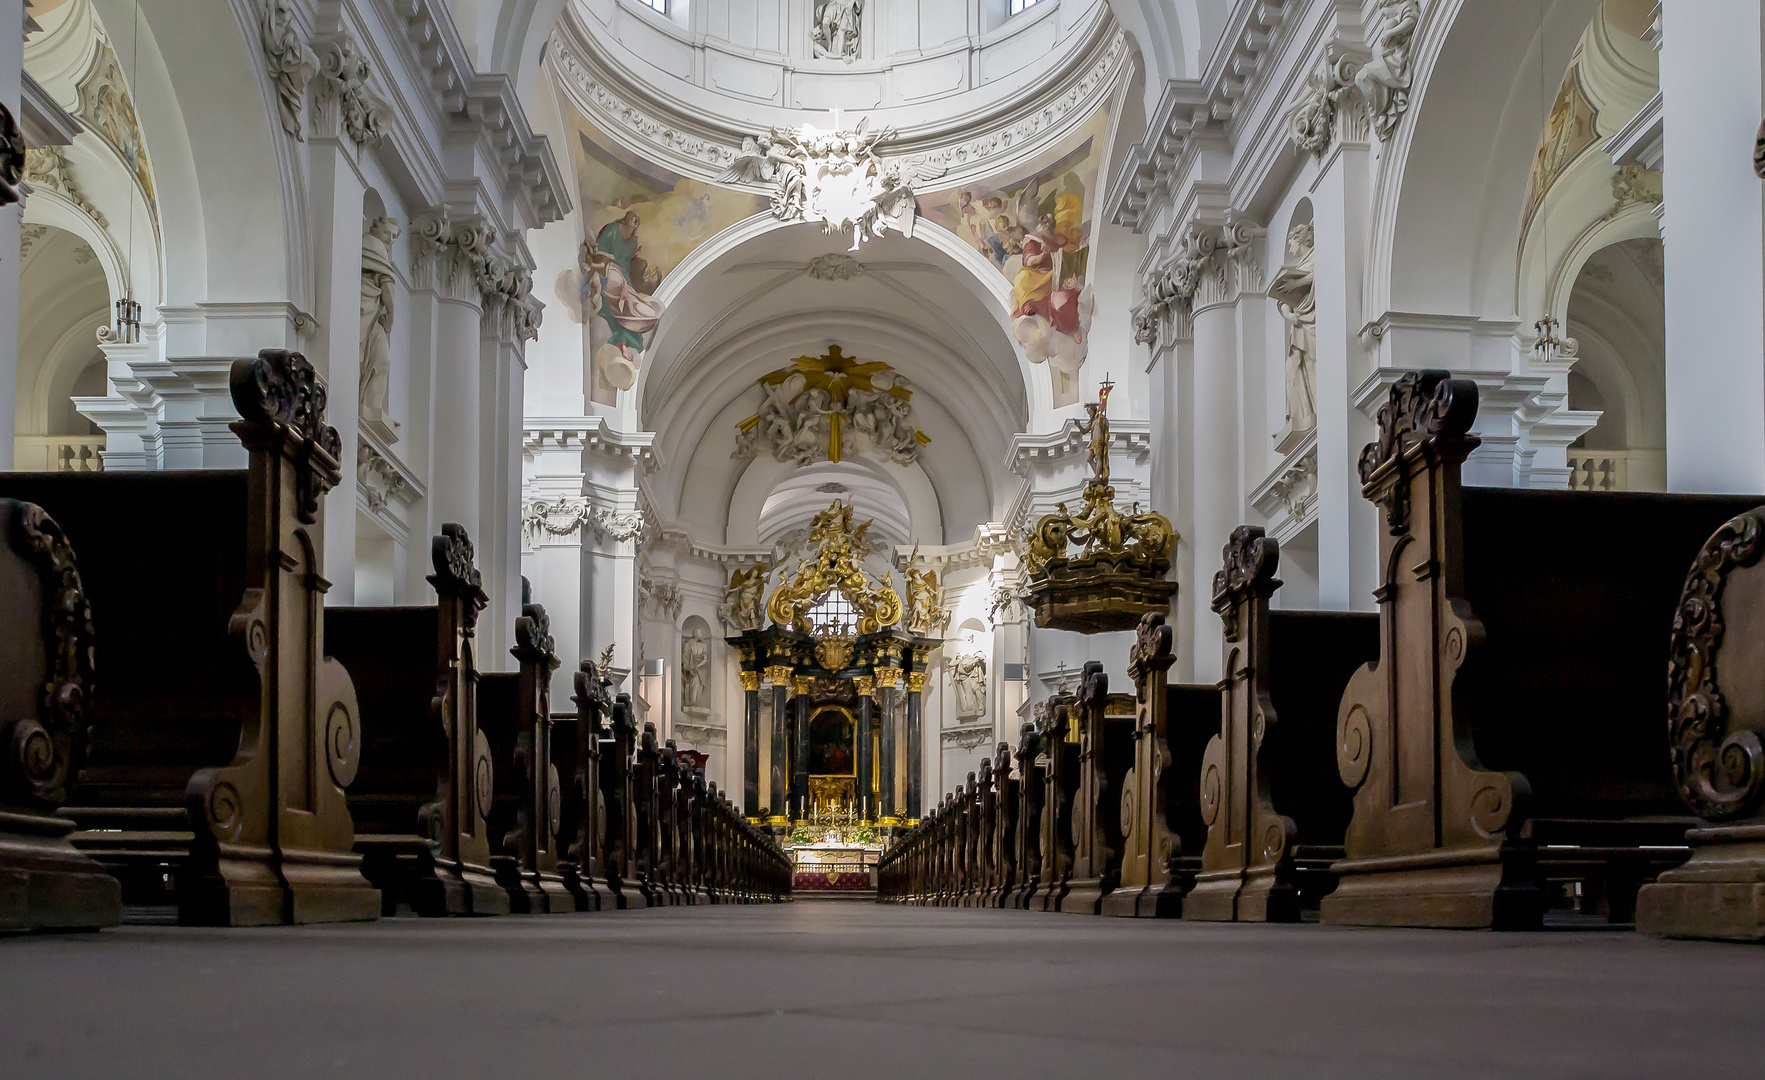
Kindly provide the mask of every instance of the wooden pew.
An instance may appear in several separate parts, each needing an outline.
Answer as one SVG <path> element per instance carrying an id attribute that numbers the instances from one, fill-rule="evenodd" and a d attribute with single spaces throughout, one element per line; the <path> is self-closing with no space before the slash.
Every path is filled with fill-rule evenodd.
<path id="1" fill-rule="evenodd" d="M 1038 725 L 1027 721 L 1021 727 L 1016 755 L 1019 778 L 1019 809 L 1016 824 L 1016 859 L 1018 866 L 1018 887 L 1009 898 L 1007 906 L 1028 911 L 1036 901 L 1043 868 L 1042 827 L 1046 790 L 1045 769 L 1038 763 L 1042 745 Z"/>
<path id="2" fill-rule="evenodd" d="M 982 898 L 982 906 L 992 908 L 1006 907 L 1017 886 L 1016 837 L 1016 822 L 1020 798 L 1020 781 L 1011 771 L 1011 751 L 1009 744 L 1002 742 L 997 745 L 992 771 L 994 787 L 994 811 L 991 831 L 987 841 L 990 846 L 992 868 L 987 889 Z"/>
<path id="3" fill-rule="evenodd" d="M 583 660 L 573 678 L 573 699 L 577 712 L 573 726 L 574 756 L 568 764 L 560 757 L 560 774 L 573 778 L 565 790 L 564 808 L 565 834 L 571 837 L 566 852 L 567 862 L 560 862 L 560 871 L 577 897 L 578 910 L 609 910 L 617 907 L 614 891 L 609 887 L 604 854 L 607 842 L 607 820 L 606 799 L 601 786 L 602 738 L 607 710 L 612 705 L 611 681 L 595 662 Z M 570 745 L 570 740 L 559 738 L 557 745 Z"/>
<path id="4" fill-rule="evenodd" d="M 323 577 L 324 495 L 339 481 L 337 432 L 324 423 L 326 388 L 302 355 L 267 349 L 254 360 L 235 360 L 230 373 L 231 398 L 242 418 L 230 426 L 247 448 L 250 463 L 244 472 L 0 474 L 0 495 L 37 503 L 57 520 L 80 557 L 82 575 L 107 673 L 106 692 L 91 701 L 87 768 L 60 813 L 82 826 L 71 838 L 121 878 L 126 903 L 175 903 L 183 924 L 233 926 L 370 919 L 379 915 L 380 897 L 363 877 L 344 796 L 359 763 L 361 726 L 354 689 L 344 669 L 328 656 L 320 610 L 327 583 Z"/>
<path id="5" fill-rule="evenodd" d="M 92 613 L 73 550 L 56 521 L 36 505 L 0 498 L 0 719 L 0 737 L 8 751 L 0 760 L 0 931 L 98 929 L 122 921 L 122 891 L 119 881 L 68 840 L 76 824 L 55 814 L 80 776 L 88 752 L 88 704 L 95 692 L 96 649 Z"/>
<path id="6" fill-rule="evenodd" d="M 509 895 L 497 882 L 491 864 L 491 830 L 485 819 L 494 811 L 495 769 L 491 742 L 479 727 L 480 690 L 488 686 L 492 714 L 505 715 L 516 707 L 517 683 L 479 674 L 476 659 L 476 619 L 487 603 L 470 538 L 464 527 L 449 522 L 432 541 L 430 583 L 438 595 L 435 606 L 326 608 L 325 623 L 337 657 L 356 681 L 363 702 L 364 736 L 362 773 L 349 798 L 367 874 L 382 890 L 387 914 L 404 905 L 420 916 L 509 914 Z"/>
<path id="7" fill-rule="evenodd" d="M 1076 714 L 1076 700 L 1072 694 L 1060 691 L 1042 703 L 1038 719 L 1041 744 L 1047 759 L 1041 846 L 1044 855 L 1039 894 L 1039 910 L 1047 912 L 1059 911 L 1073 875 L 1076 846 L 1074 842 L 1075 801 L 1081 781 L 1080 768 L 1082 733 Z"/>
<path id="8" fill-rule="evenodd" d="M 1222 695 L 1218 686 L 1169 683 L 1168 672 L 1173 663 L 1171 627 L 1160 612 L 1143 616 L 1130 651 L 1128 673 L 1135 683 L 1133 767 L 1125 782 L 1121 884 L 1102 901 L 1101 913 L 1112 916 L 1174 918 L 1184 914 L 1185 896 L 1194 885 L 1207 828 L 1200 811 L 1201 764 L 1207 741 L 1218 729 Z"/>
<path id="9" fill-rule="evenodd" d="M 1701 818 L 1687 836 L 1692 852 L 1690 861 L 1641 889 L 1635 914 L 1639 931 L 1669 937 L 1765 941 L 1765 737 L 1765 538 L 1765 509 L 1754 508 L 1731 519 L 1708 537 L 1686 574 L 1673 620 L 1669 649 L 1665 735 L 1677 788 L 1684 804 Z"/>
<path id="10" fill-rule="evenodd" d="M 481 674 L 478 693 L 478 722 L 491 747 L 494 795 L 486 823 L 494 852 L 489 862 L 515 913 L 560 913 L 577 911 L 577 902 L 559 868 L 556 836 L 563 826 L 561 781 L 552 761 L 552 721 L 550 717 L 550 678 L 558 666 L 544 606 L 528 603 L 516 623 L 516 644 L 510 651 L 520 665 L 515 673 Z"/>
<path id="11" fill-rule="evenodd" d="M 606 882 L 617 910 L 640 909 L 649 906 L 647 895 L 637 882 L 636 845 L 641 834 L 634 801 L 635 787 L 632 764 L 636 731 L 629 694 L 621 693 L 615 696 L 611 714 L 610 729 L 611 740 L 601 761 L 600 777 L 605 813 L 603 860 L 606 870 Z"/>
<path id="12" fill-rule="evenodd" d="M 1129 696 L 1109 694 L 1107 674 L 1099 661 L 1087 661 L 1083 668 L 1074 714 L 1080 728 L 1079 781 L 1073 812 L 1073 851 L 1072 875 L 1058 910 L 1076 914 L 1099 914 L 1103 899 L 1119 885 L 1122 862 L 1122 789 L 1134 761 L 1134 702 Z"/>
<path id="13" fill-rule="evenodd" d="M 1378 618 L 1376 614 L 1270 610 L 1270 598 L 1278 587 L 1279 545 L 1258 526 L 1240 526 L 1223 549 L 1224 568 L 1215 576 L 1212 606 L 1224 621 L 1223 696 L 1219 731 L 1206 746 L 1201 783 L 1201 815 L 1208 828 L 1201 869 L 1182 909 L 1185 920 L 1296 922 L 1335 886 L 1331 864 L 1343 857 L 1342 839 L 1354 806 L 1335 769 L 1336 712 L 1343 690 L 1355 671 L 1378 656 Z"/>
<path id="14" fill-rule="evenodd" d="M 1360 458 L 1363 494 L 1382 508 L 1379 660 L 1354 674 L 1338 707 L 1338 774 L 1355 793 L 1338 888 L 1322 902 L 1322 918 L 1329 923 L 1514 928 L 1537 927 L 1556 890 L 1571 882 L 1604 897 L 1612 921 L 1628 921 L 1636 887 L 1684 860 L 1686 819 L 1659 736 L 1667 689 L 1658 678 L 1685 570 L 1713 530 L 1761 498 L 1462 488 L 1460 466 L 1479 440 L 1467 433 L 1476 413 L 1476 386 L 1442 372 L 1416 372 L 1399 380 L 1379 414 L 1380 437 Z"/>

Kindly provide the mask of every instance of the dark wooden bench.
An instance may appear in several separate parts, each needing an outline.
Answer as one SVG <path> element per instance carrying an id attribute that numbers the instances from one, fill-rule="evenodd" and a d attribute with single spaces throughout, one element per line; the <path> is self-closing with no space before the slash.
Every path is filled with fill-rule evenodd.
<path id="1" fill-rule="evenodd" d="M 99 649 L 106 658 L 106 690 L 91 700 L 88 763 L 60 813 L 81 826 L 71 839 L 119 876 L 127 904 L 176 904 L 181 923 L 206 925 L 249 925 L 370 919 L 379 915 L 380 897 L 362 875 L 344 795 L 359 764 L 361 725 L 354 688 L 343 667 L 327 656 L 322 617 L 324 496 L 338 481 L 338 435 L 324 422 L 325 386 L 300 354 L 267 349 L 256 359 L 233 362 L 231 397 L 242 418 L 231 426 L 249 452 L 245 471 L 0 474 L 0 495 L 39 504 L 58 521 L 79 557 Z"/>
<path id="2" fill-rule="evenodd" d="M 1087 661 L 1082 670 L 1079 692 L 1073 711 L 1080 730 L 1079 772 L 1080 779 L 1073 812 L 1073 869 L 1059 911 L 1078 914 L 1100 914 L 1102 902 L 1120 883 L 1123 857 L 1122 791 L 1135 762 L 1135 701 L 1130 695 L 1109 693 L 1107 675 L 1099 661 Z"/>
<path id="3" fill-rule="evenodd" d="M 1047 758 L 1040 845 L 1043 854 L 1040 880 L 1033 909 L 1050 912 L 1059 910 L 1072 877 L 1075 846 L 1073 838 L 1074 806 L 1080 783 L 1080 755 L 1082 735 L 1073 713 L 1077 699 L 1070 692 L 1058 691 L 1041 704 L 1037 711 L 1038 734 L 1042 752 Z"/>
<path id="4" fill-rule="evenodd" d="M 606 910 L 616 906 L 604 867 L 606 812 L 600 781 L 604 720 L 611 701 L 611 682 L 593 661 L 582 661 L 573 676 L 575 713 L 567 722 L 555 716 L 553 751 L 560 777 L 570 778 L 563 786 L 560 873 L 577 900 L 578 911 Z"/>
<path id="5" fill-rule="evenodd" d="M 484 819 L 494 794 L 494 768 L 490 745 L 477 723 L 481 677 L 476 664 L 476 619 L 489 600 L 482 590 L 469 535 L 459 525 L 447 524 L 431 544 L 435 606 L 326 608 L 325 623 L 334 654 L 355 679 L 364 723 L 360 772 L 348 798 L 366 874 L 381 890 L 386 914 L 404 906 L 421 916 L 509 914 L 509 899 L 490 866 L 490 830 Z"/>
<path id="6" fill-rule="evenodd" d="M 621 910 L 649 907 L 648 895 L 637 880 L 638 869 L 636 851 L 641 831 L 635 800 L 637 785 L 634 780 L 633 762 L 635 731 L 629 694 L 621 693 L 615 696 L 610 715 L 610 741 L 600 762 L 599 774 L 605 817 L 603 857 L 607 884 L 615 908 Z"/>
<path id="7" fill-rule="evenodd" d="M 1403 375 L 1379 413 L 1380 438 L 1361 455 L 1362 494 L 1382 508 L 1379 660 L 1354 674 L 1338 707 L 1338 773 L 1355 794 L 1336 890 L 1322 901 L 1322 918 L 1330 923 L 1516 928 L 1535 927 L 1565 888 L 1618 922 L 1628 921 L 1638 886 L 1685 860 L 1686 816 L 1660 736 L 1668 691 L 1660 676 L 1686 568 L 1714 529 L 1761 498 L 1462 488 L 1460 466 L 1479 440 L 1467 433 L 1476 413 L 1476 386 L 1439 371 Z"/>
<path id="8" fill-rule="evenodd" d="M 1186 894 L 1194 885 L 1207 828 L 1200 814 L 1200 768 L 1207 741 L 1218 729 L 1222 693 L 1217 686 L 1169 683 L 1168 672 L 1173 663 L 1171 629 L 1162 613 L 1144 615 L 1130 651 L 1128 673 L 1135 683 L 1132 769 L 1125 783 L 1121 884 L 1102 901 L 1101 913 L 1114 916 L 1173 918 L 1183 915 Z"/>
<path id="9" fill-rule="evenodd" d="M 494 788 L 491 810 L 486 819 L 493 853 L 489 861 L 499 883 L 508 894 L 512 913 L 574 913 L 578 903 L 558 866 L 557 835 L 563 829 L 561 777 L 554 765 L 549 681 L 559 665 L 550 636 L 549 618 L 542 605 L 525 604 L 515 626 L 516 645 L 510 651 L 519 664 L 516 672 L 479 675 L 478 724 L 491 748 Z"/>
<path id="10" fill-rule="evenodd" d="M 122 918 L 122 890 L 116 878 L 69 842 L 76 824 L 55 814 L 80 776 L 88 755 L 88 705 L 97 689 L 93 618 L 75 556 L 59 525 L 40 506 L 0 498 L 0 746 L 7 748 L 0 760 L 0 932 L 32 930 L 90 930 L 117 924 Z"/>
<path id="11" fill-rule="evenodd" d="M 1765 508 L 1754 508 L 1724 523 L 1707 539 L 1685 576 L 1672 626 L 1662 744 L 1669 752 L 1675 782 L 1684 804 L 1701 819 L 1686 837 L 1692 851 L 1690 861 L 1641 889 L 1636 916 L 1638 930 L 1663 936 L 1765 941 L 1765 564 Z"/>
<path id="12" fill-rule="evenodd" d="M 1040 763 L 1041 743 L 1038 726 L 1031 721 L 1021 725 L 1019 744 L 1015 751 L 1017 770 L 1018 811 L 1015 826 L 1016 887 L 1006 899 L 1006 906 L 1018 909 L 1028 909 L 1034 901 L 1040 883 L 1042 866 L 1041 827 L 1046 791 L 1045 770 Z"/>
<path id="13" fill-rule="evenodd" d="M 1336 885 L 1332 865 L 1343 857 L 1342 840 L 1354 808 L 1335 766 L 1336 710 L 1350 677 L 1379 654 L 1377 614 L 1271 610 L 1270 598 L 1278 587 L 1279 546 L 1258 526 L 1240 526 L 1225 547 L 1223 569 L 1215 576 L 1212 605 L 1224 623 L 1222 706 L 1219 732 L 1206 745 L 1201 782 L 1202 817 L 1208 828 L 1201 868 L 1182 910 L 1185 919 L 1221 921 L 1297 921 Z"/>

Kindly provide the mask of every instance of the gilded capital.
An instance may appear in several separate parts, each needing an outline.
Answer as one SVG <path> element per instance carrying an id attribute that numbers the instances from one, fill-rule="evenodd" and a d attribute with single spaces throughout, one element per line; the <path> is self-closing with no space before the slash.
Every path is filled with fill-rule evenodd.
<path id="1" fill-rule="evenodd" d="M 899 667 L 876 667 L 875 672 L 878 688 L 894 688 L 900 684 L 903 672 Z"/>
<path id="2" fill-rule="evenodd" d="M 762 676 L 760 671 L 743 670 L 739 674 L 742 687 L 746 691 L 755 691 L 759 689 Z"/>
<path id="3" fill-rule="evenodd" d="M 852 680 L 858 695 L 866 697 L 873 695 L 875 687 L 875 678 L 871 676 L 855 676 Z"/>
<path id="4" fill-rule="evenodd" d="M 907 684 L 909 692 L 917 693 L 923 690 L 927 677 L 927 673 L 923 671 L 915 671 L 906 673 Z"/>
<path id="5" fill-rule="evenodd" d="M 792 691 L 795 696 L 807 696 L 812 693 L 814 681 L 811 677 L 797 676 L 791 679 Z"/>
<path id="6" fill-rule="evenodd" d="M 765 677 L 778 687 L 788 686 L 794 671 L 794 667 L 787 665 L 776 665 L 765 668 Z"/>

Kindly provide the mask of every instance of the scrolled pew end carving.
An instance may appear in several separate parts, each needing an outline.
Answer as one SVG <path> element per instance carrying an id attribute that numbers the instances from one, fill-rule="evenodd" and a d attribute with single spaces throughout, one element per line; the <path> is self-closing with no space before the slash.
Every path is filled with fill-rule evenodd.
<path id="1" fill-rule="evenodd" d="M 1637 899 L 1637 929 L 1656 936 L 1765 942 L 1765 756 L 1760 743 L 1765 730 L 1765 528 L 1765 507 L 1739 515 L 1715 530 L 1689 569 L 1674 618 L 1668 666 L 1667 743 L 1680 796 L 1705 822 L 1688 833 L 1691 860 L 1642 888 Z"/>

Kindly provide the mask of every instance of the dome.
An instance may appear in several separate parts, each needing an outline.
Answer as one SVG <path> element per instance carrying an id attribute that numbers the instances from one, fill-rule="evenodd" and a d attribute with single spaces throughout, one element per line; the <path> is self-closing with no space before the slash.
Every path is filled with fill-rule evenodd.
<path id="1" fill-rule="evenodd" d="M 743 131 L 821 122 L 835 109 L 870 116 L 872 127 L 895 127 L 901 148 L 914 141 L 943 142 L 942 135 L 962 129 L 997 128 L 996 120 L 1043 106 L 1111 46 L 1117 26 L 1101 0 L 572 0 L 551 45 L 575 54 L 617 94 L 646 98 L 686 130 L 702 125 Z"/>

